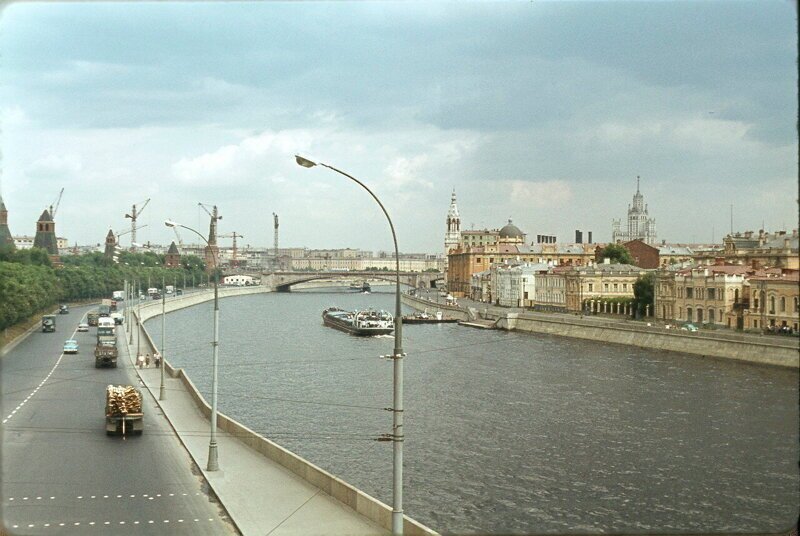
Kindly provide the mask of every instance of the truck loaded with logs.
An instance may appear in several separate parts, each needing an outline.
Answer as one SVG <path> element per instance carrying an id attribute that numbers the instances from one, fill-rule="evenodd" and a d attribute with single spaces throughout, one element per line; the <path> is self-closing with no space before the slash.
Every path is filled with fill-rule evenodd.
<path id="1" fill-rule="evenodd" d="M 143 417 L 142 396 L 140 391 L 132 386 L 120 386 L 108 385 L 106 392 L 106 431 L 107 435 L 119 434 L 124 436 L 130 433 L 141 435 L 143 428 Z"/>

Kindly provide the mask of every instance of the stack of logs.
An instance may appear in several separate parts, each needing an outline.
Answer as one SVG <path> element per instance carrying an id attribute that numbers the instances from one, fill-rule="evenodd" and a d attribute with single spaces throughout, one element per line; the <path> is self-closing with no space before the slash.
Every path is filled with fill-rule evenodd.
<path id="1" fill-rule="evenodd" d="M 107 388 L 107 403 L 106 410 L 108 415 L 115 415 L 135 413 L 141 413 L 142 409 L 141 404 L 141 395 L 133 386 L 117 386 L 109 385 Z"/>

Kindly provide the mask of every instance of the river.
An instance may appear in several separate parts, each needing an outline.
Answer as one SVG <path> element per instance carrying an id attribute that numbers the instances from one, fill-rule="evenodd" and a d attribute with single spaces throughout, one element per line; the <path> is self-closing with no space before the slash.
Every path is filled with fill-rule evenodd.
<path id="1" fill-rule="evenodd" d="M 404 326 L 405 376 L 404 512 L 443 533 L 502 533 L 690 531 L 694 532 L 777 531 L 789 527 L 798 516 L 798 371 L 550 336 L 473 329 L 447 324 Z M 391 431 L 392 386 L 392 363 L 379 356 L 392 353 L 392 337 L 359 338 L 322 326 L 321 313 L 325 307 L 393 309 L 394 296 L 388 286 L 368 295 L 333 290 L 266 294 L 224 299 L 220 303 L 219 410 L 390 505 L 392 444 L 371 439 Z M 173 365 L 183 368 L 210 401 L 212 314 L 210 302 L 167 315 L 167 357 Z M 147 323 L 152 337 L 160 343 L 160 318 Z"/>

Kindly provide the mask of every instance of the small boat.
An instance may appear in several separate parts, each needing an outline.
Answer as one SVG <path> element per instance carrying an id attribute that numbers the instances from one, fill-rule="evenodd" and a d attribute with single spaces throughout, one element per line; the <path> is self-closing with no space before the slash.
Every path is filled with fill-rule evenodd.
<path id="1" fill-rule="evenodd" d="M 458 318 L 444 317 L 441 311 L 437 311 L 433 316 L 426 311 L 421 313 L 418 312 L 411 315 L 407 315 L 403 316 L 403 324 L 427 324 L 450 323 L 454 323 L 458 322 Z"/>
<path id="2" fill-rule="evenodd" d="M 392 315 L 385 311 L 377 311 L 372 309 L 361 311 L 346 311 L 336 307 L 332 307 L 325 310 L 322 315 L 324 325 L 355 335 L 361 336 L 384 335 L 394 332 L 394 321 Z"/>
<path id="3" fill-rule="evenodd" d="M 363 281 L 361 284 L 355 283 L 351 283 L 348 288 L 352 291 L 364 293 L 371 293 L 371 287 L 367 281 Z"/>

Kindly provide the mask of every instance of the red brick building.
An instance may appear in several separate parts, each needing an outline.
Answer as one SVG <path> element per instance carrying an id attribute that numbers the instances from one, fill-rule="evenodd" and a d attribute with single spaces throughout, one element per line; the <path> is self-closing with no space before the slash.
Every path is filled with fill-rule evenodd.
<path id="1" fill-rule="evenodd" d="M 621 245 L 627 249 L 633 258 L 635 265 L 641 268 L 650 269 L 655 269 L 659 267 L 659 249 L 650 245 L 640 239 L 636 239 L 631 241 L 624 243 Z"/>

